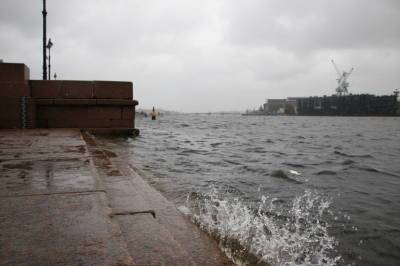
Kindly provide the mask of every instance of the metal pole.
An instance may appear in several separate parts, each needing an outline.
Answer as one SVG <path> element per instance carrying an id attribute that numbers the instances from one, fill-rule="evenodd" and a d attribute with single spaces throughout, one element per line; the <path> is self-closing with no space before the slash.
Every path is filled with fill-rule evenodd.
<path id="1" fill-rule="evenodd" d="M 43 80 L 45 80 L 47 79 L 47 75 L 46 58 L 46 43 L 47 39 L 46 34 L 46 18 L 47 14 L 46 7 L 46 0 L 43 0 L 43 12 L 42 10 L 43 18 Z"/>
<path id="2" fill-rule="evenodd" d="M 49 49 L 49 55 L 48 60 L 49 58 L 48 67 L 49 70 L 48 75 L 48 80 L 51 80 L 51 62 L 50 64 L 51 60 L 50 53 L 51 46 L 47 49 Z"/>

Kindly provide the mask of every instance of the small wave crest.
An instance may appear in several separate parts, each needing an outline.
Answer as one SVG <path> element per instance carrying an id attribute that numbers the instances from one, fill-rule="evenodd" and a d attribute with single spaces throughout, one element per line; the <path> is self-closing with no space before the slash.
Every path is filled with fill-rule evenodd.
<path id="1" fill-rule="evenodd" d="M 399 177 L 399 176 L 393 173 L 381 170 L 377 168 L 375 168 L 371 166 L 360 166 L 356 168 L 363 171 L 365 171 L 370 172 L 383 174 L 388 176 Z"/>
<path id="2" fill-rule="evenodd" d="M 185 208 L 185 214 L 190 216 L 193 222 L 216 239 L 226 254 L 234 260 L 236 264 L 281 265 L 305 264 L 310 265 L 336 265 L 340 259 L 335 250 L 337 243 L 334 237 L 329 235 L 328 230 L 329 226 L 323 216 L 330 213 L 329 208 L 331 202 L 315 192 L 307 191 L 302 195 L 293 199 L 288 208 L 282 208 L 279 199 L 263 196 L 257 206 L 250 207 L 239 198 L 226 193 L 221 193 L 214 188 L 205 194 L 192 192 L 188 195 Z"/>
<path id="3" fill-rule="evenodd" d="M 373 156 L 369 154 L 350 154 L 343 152 L 341 152 L 336 150 L 335 149 L 334 154 L 339 155 L 346 157 L 352 157 L 357 158 L 355 157 L 362 158 L 373 158 Z"/>
<path id="4" fill-rule="evenodd" d="M 302 182 L 292 177 L 290 177 L 282 170 L 275 170 L 273 171 L 269 174 L 273 177 L 279 178 L 290 182 L 297 183 L 301 184 Z M 293 175 L 300 175 L 297 171 L 291 170 L 293 172 L 289 172 Z"/>
<path id="5" fill-rule="evenodd" d="M 334 175 L 338 174 L 334 171 L 330 170 L 322 170 L 315 173 L 317 175 Z"/>
<path id="6" fill-rule="evenodd" d="M 305 165 L 300 163 L 296 163 L 284 162 L 286 163 L 282 163 L 288 166 L 299 168 L 305 168 Z"/>

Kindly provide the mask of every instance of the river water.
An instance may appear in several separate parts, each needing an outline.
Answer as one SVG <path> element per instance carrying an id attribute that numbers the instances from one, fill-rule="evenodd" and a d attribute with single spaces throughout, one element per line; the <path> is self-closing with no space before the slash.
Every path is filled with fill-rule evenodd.
<path id="1" fill-rule="evenodd" d="M 141 136 L 134 138 L 122 138 L 107 142 L 110 148 L 117 151 L 135 164 L 148 182 L 176 204 L 179 210 L 216 238 L 235 259 L 255 263 L 250 256 L 257 256 L 257 262 L 278 265 L 400 265 L 400 117 L 331 117 L 253 116 L 204 114 L 162 115 L 155 121 L 141 117 L 137 118 L 136 126 L 141 130 Z"/>

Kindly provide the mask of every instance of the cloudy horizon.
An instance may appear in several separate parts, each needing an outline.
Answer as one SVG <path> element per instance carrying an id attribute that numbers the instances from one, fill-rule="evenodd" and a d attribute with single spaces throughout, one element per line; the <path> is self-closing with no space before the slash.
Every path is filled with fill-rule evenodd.
<path id="1" fill-rule="evenodd" d="M 394 90 L 400 88 L 400 1 L 394 0 L 369 1 L 357 0 L 268 1 L 258 0 L 239 1 L 221 0 L 190 1 L 169 0 L 131 1 L 123 0 L 113 1 L 99 0 L 77 1 L 47 0 L 47 35 L 54 43 L 51 53 L 52 72 L 56 72 L 59 79 L 96 80 L 121 80 L 132 81 L 134 85 L 134 96 L 140 103 L 139 108 L 155 107 L 175 111 L 188 112 L 241 111 L 258 107 L 268 98 L 279 98 L 330 95 L 334 93 L 337 75 L 331 63 L 333 58 L 341 70 L 355 69 L 349 80 L 351 93 L 391 94 Z M 2 33 L 0 44 L 0 58 L 6 62 L 19 62 L 27 64 L 31 72 L 31 79 L 42 79 L 42 0 L 1 0 L 0 27 Z"/>

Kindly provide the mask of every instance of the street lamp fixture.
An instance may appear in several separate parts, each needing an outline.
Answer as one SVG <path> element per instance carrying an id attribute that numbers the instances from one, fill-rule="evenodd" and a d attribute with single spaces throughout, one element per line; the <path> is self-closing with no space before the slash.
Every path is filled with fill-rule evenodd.
<path id="1" fill-rule="evenodd" d="M 51 78 L 51 69 L 50 54 L 50 49 L 52 48 L 53 44 L 51 40 L 51 38 L 49 38 L 46 48 L 48 49 L 49 53 L 48 60 L 49 58 L 48 67 L 48 80 L 52 79 Z"/>

